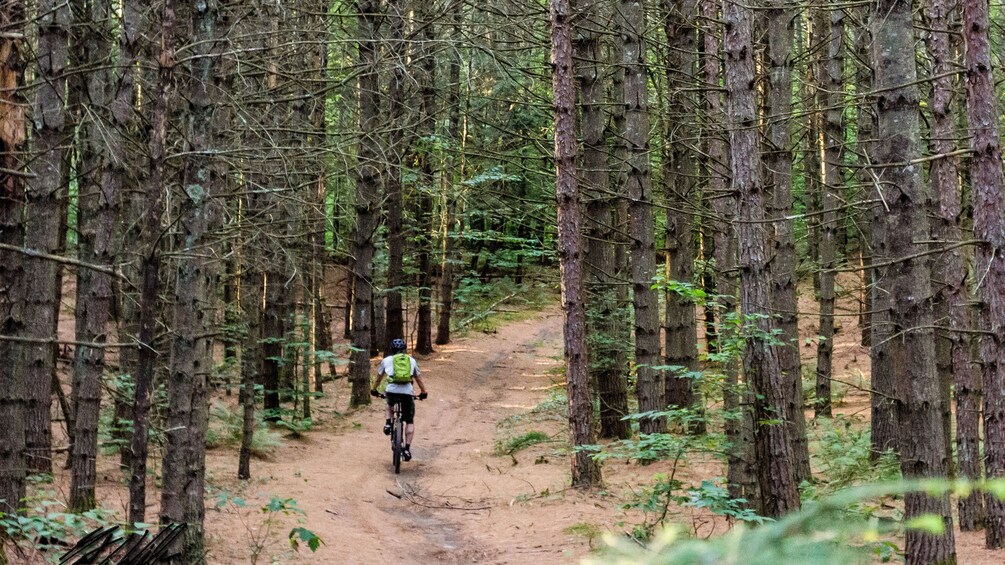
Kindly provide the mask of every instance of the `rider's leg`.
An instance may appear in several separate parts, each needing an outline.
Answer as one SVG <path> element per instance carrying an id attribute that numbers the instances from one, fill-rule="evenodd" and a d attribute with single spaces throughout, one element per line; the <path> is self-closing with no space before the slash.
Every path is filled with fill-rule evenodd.
<path id="1" fill-rule="evenodd" d="M 414 432 L 414 423 L 407 423 L 405 429 L 405 444 L 410 446 L 413 438 Z"/>

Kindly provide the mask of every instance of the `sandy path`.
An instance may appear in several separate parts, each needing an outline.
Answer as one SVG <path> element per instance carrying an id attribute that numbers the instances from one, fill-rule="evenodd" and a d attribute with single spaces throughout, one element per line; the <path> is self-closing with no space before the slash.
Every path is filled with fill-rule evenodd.
<path id="1" fill-rule="evenodd" d="M 501 328 L 497 334 L 462 339 L 419 361 L 431 398 L 417 404 L 417 428 L 412 461 L 403 464 L 400 476 L 392 472 L 387 438 L 382 433 L 382 405 L 376 404 L 342 418 L 330 414 L 333 409 L 346 410 L 347 385 L 341 380 L 336 393 L 318 403 L 321 424 L 302 441 L 286 441 L 270 461 L 254 461 L 252 474 L 260 479 L 244 486 L 220 475 L 232 473 L 232 452 L 209 453 L 217 484 L 248 497 L 250 507 L 258 507 L 271 496 L 296 499 L 306 514 L 303 525 L 318 534 L 326 544 L 314 555 L 303 549 L 295 556 L 279 543 L 268 546 L 262 555 L 280 556 L 282 562 L 313 563 L 545 563 L 570 562 L 588 550 L 585 539 L 562 531 L 573 523 L 610 521 L 618 511 L 598 497 L 572 492 L 524 500 L 536 494 L 561 491 L 568 482 L 567 457 L 542 457 L 546 463 L 533 464 L 542 452 L 510 458 L 492 455 L 498 422 L 511 415 L 522 414 L 545 399 L 556 375 L 546 371 L 561 364 L 561 317 L 556 309 Z M 213 563 L 247 563 L 247 540 L 261 521 L 261 513 L 230 508 L 206 515 Z M 564 421 L 535 422 L 534 428 L 554 434 L 564 429 Z M 294 521 L 287 519 L 273 530 L 282 538 Z"/>

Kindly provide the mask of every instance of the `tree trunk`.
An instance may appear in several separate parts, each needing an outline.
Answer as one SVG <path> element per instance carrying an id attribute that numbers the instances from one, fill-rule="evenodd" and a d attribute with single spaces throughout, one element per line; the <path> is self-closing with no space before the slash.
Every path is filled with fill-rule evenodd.
<path id="1" fill-rule="evenodd" d="M 403 136 L 405 128 L 405 91 L 406 70 L 409 66 L 407 45 L 403 38 L 408 9 L 406 0 L 389 0 L 387 7 L 390 35 L 388 39 L 391 63 L 388 89 L 388 158 L 386 178 L 384 183 L 388 254 L 386 301 L 386 343 L 376 344 L 382 350 L 388 347 L 390 339 L 406 337 L 402 309 L 402 288 L 405 283 L 403 263 L 405 236 L 402 219 L 403 200 L 401 170 L 403 158 Z"/>
<path id="2" fill-rule="evenodd" d="M 592 421 L 592 407 L 588 370 L 585 309 L 583 301 L 583 247 L 581 237 L 580 199 L 576 173 L 575 90 L 575 78 L 572 56 L 572 41 L 571 10 L 568 0 L 551 0 L 550 7 L 554 99 L 557 218 L 563 311 L 565 316 L 563 329 L 570 426 L 573 446 L 594 444 Z M 601 475 L 599 466 L 586 451 L 576 450 L 572 458 L 572 485 L 583 489 L 600 484 Z"/>
<path id="3" fill-rule="evenodd" d="M 603 54 L 596 22 L 609 21 L 611 11 L 598 0 L 586 0 L 577 4 L 573 30 L 573 57 L 580 94 L 581 130 L 582 140 L 579 173 L 581 190 L 586 204 L 584 220 L 586 240 L 584 244 L 586 288 L 589 297 L 587 345 L 588 349 L 590 381 L 596 384 L 599 404 L 600 436 L 606 438 L 627 438 L 632 434 L 629 422 L 623 419 L 627 414 L 627 382 L 625 369 L 626 359 L 624 345 L 616 336 L 618 326 L 616 312 L 618 308 L 615 257 L 615 200 L 611 195 L 604 107 L 605 97 Z"/>
<path id="4" fill-rule="evenodd" d="M 766 251 L 767 235 L 763 224 L 766 202 L 761 174 L 762 168 L 757 138 L 757 111 L 754 88 L 754 67 L 750 9 L 730 0 L 725 0 L 723 7 L 725 70 L 732 179 L 733 186 L 739 195 L 738 224 L 741 312 L 746 329 L 743 369 L 750 382 L 754 399 L 754 432 L 758 476 L 761 487 L 761 514 L 776 518 L 798 509 L 800 503 L 795 476 L 789 426 L 785 422 L 785 408 L 792 392 L 779 363 L 778 348 L 765 339 L 775 329 L 770 314 L 770 280 Z"/>
<path id="5" fill-rule="evenodd" d="M 182 181 L 184 192 L 180 201 L 180 243 L 174 301 L 168 393 L 169 407 L 164 457 L 160 517 L 162 523 L 188 523 L 181 542 L 182 559 L 187 563 L 205 563 L 205 544 L 203 526 L 205 511 L 205 451 L 208 420 L 208 399 L 207 382 L 213 366 L 214 337 L 220 265 L 219 248 L 212 240 L 222 221 L 222 208 L 219 200 L 224 182 L 215 157 L 220 152 L 221 132 L 229 124 L 218 114 L 227 110 L 215 104 L 231 95 L 218 71 L 220 54 L 216 42 L 228 25 L 216 5 L 198 0 L 191 7 L 194 46 L 190 74 L 186 81 L 188 154 L 185 159 Z"/>
<path id="6" fill-rule="evenodd" d="M 808 443 L 806 437 L 798 326 L 797 275 L 798 258 L 795 241 L 795 222 L 791 218 L 793 211 L 792 172 L 792 142 L 790 128 L 792 109 L 792 69 L 795 58 L 793 51 L 793 30 L 795 15 L 791 8 L 776 4 L 767 9 L 768 44 L 767 55 L 769 68 L 768 95 L 768 149 L 765 154 L 765 164 L 768 172 L 769 194 L 768 208 L 774 229 L 770 235 L 774 258 L 771 263 L 771 300 L 781 333 L 782 346 L 777 349 L 784 378 L 788 381 L 792 391 L 785 409 L 785 417 L 790 426 L 790 430 L 797 482 L 810 479 Z"/>
<path id="7" fill-rule="evenodd" d="M 241 372 L 242 384 L 239 401 L 242 408 L 242 428 L 238 467 L 238 478 L 244 480 L 251 479 L 250 465 L 252 447 L 256 424 L 255 417 L 256 392 L 255 387 L 258 377 L 262 370 L 262 308 L 264 289 L 262 275 L 248 269 L 247 255 L 244 273 L 241 279 L 241 311 L 244 322 L 247 326 L 247 333 L 241 353 Z"/>
<path id="8" fill-rule="evenodd" d="M 139 307 L 137 372 L 134 376 L 133 432 L 130 444 L 129 522 L 141 523 L 146 521 L 146 486 L 150 398 L 154 377 L 155 365 L 159 352 L 154 343 L 158 312 L 161 306 L 159 298 L 159 281 L 161 262 L 161 217 L 164 211 L 163 195 L 166 191 L 166 141 L 168 114 L 174 93 L 175 0 L 164 0 L 160 27 L 160 40 L 161 50 L 157 57 L 158 65 L 156 92 L 150 113 L 149 176 L 145 201 L 145 209 L 140 219 L 141 227 L 139 250 L 141 254 Z"/>
<path id="9" fill-rule="evenodd" d="M 967 269 L 962 249 L 954 248 L 935 255 L 932 265 L 933 302 L 936 325 L 936 359 L 947 460 L 952 464 L 952 410 L 950 392 L 955 382 L 957 397 L 957 445 L 960 477 L 976 481 L 981 476 L 979 447 L 979 425 L 980 415 L 979 396 L 974 394 L 978 378 L 970 362 L 970 340 L 966 330 L 970 329 L 970 311 L 967 284 Z M 927 34 L 928 52 L 932 62 L 932 103 L 931 152 L 936 155 L 945 155 L 955 151 L 956 117 L 954 111 L 955 81 L 951 74 L 958 66 L 950 28 L 954 19 L 945 0 L 929 0 L 925 5 L 931 31 Z M 950 246 L 962 240 L 959 170 L 956 158 L 947 156 L 932 161 L 929 172 L 932 186 L 932 239 L 939 245 Z M 958 500 L 960 528 L 964 531 L 974 531 L 983 523 L 983 506 L 980 494 L 975 492 Z"/>
<path id="10" fill-rule="evenodd" d="M 40 84 L 35 96 L 33 112 L 34 116 L 33 153 L 37 155 L 32 164 L 33 178 L 28 179 L 26 219 L 24 247 L 56 256 L 62 248 L 60 237 L 67 192 L 62 180 L 62 169 L 67 146 L 70 142 L 66 127 L 66 115 L 63 98 L 66 85 L 69 27 L 71 23 L 69 4 L 46 1 L 38 6 L 38 12 L 51 15 L 39 23 L 37 70 Z M 25 423 L 26 465 L 32 472 L 51 473 L 51 413 L 52 383 L 56 373 L 57 343 L 25 344 L 25 362 L 14 365 L 25 372 L 17 378 L 33 385 L 27 387 Z M 60 277 L 60 263 L 38 258 L 25 258 L 24 287 L 20 294 L 24 299 L 25 336 L 37 340 L 57 339 L 58 304 Z"/>
<path id="11" fill-rule="evenodd" d="M 78 13 L 74 19 L 85 23 L 80 42 L 76 45 L 90 69 L 84 79 L 87 95 L 82 103 L 87 110 L 82 112 L 80 157 L 78 164 L 78 253 L 81 261 L 110 267 L 114 262 L 117 195 L 114 184 L 107 183 L 105 136 L 109 123 L 108 115 L 110 74 L 104 65 L 111 46 L 109 41 L 112 6 L 108 0 L 100 0 L 87 5 L 87 13 Z M 72 396 L 76 425 L 71 455 L 71 480 L 69 507 L 80 513 L 95 507 L 96 460 L 98 449 L 98 429 L 102 382 L 105 370 L 105 351 L 103 347 L 78 345 L 76 350 Z M 112 300 L 112 283 L 110 274 L 89 269 L 77 269 L 76 341 L 100 344 L 108 341 L 106 337 Z"/>
<path id="12" fill-rule="evenodd" d="M 0 243 L 20 247 L 24 242 L 25 177 L 20 173 L 23 169 L 22 152 L 26 134 L 23 91 L 25 84 L 25 5 L 19 1 L 10 1 L 0 7 L 0 31 L 5 32 L 0 39 L 0 129 L 0 220 Z M 24 381 L 22 372 L 13 369 L 24 362 L 22 346 L 14 342 L 2 340 L 0 346 L 0 389 L 0 412 L 3 416 L 3 424 L 0 428 L 0 511 L 12 515 L 17 513 L 25 494 L 25 418 L 29 384 Z M 21 336 L 23 329 L 22 299 L 16 295 L 25 274 L 22 256 L 12 251 L 0 250 L 0 286 L 16 291 L 0 293 L 0 333 L 9 336 Z"/>
<path id="13" fill-rule="evenodd" d="M 727 330 L 728 322 L 737 315 L 737 240 L 733 225 L 737 206 L 737 193 L 728 181 L 731 173 L 728 145 L 723 138 L 712 136 L 708 139 L 707 164 L 710 179 L 707 191 L 710 196 L 716 220 L 714 228 L 714 258 L 717 269 L 716 288 L 721 305 L 719 339 L 732 337 L 733 332 Z M 739 380 L 739 369 L 736 357 L 727 357 L 722 364 L 725 380 L 723 390 L 724 410 L 740 415 L 725 422 L 725 434 L 729 443 L 727 480 L 732 498 L 744 498 L 756 504 L 760 497 L 756 475 L 751 406 L 746 400 L 747 395 Z M 722 78 L 720 54 L 722 45 L 719 8 L 722 4 L 716 0 L 703 0 L 701 5 L 704 43 L 704 71 L 706 119 L 721 132 L 725 130 L 722 94 L 718 87 Z"/>
<path id="14" fill-rule="evenodd" d="M 889 291 L 889 325 L 893 338 L 888 345 L 897 418 L 900 432 L 898 446 L 904 478 L 915 479 L 945 477 L 948 469 L 941 422 L 938 384 L 935 368 L 934 334 L 931 305 L 930 262 L 921 254 L 927 249 L 928 229 L 926 192 L 920 168 L 907 163 L 919 157 L 920 118 L 911 2 L 907 0 L 880 0 L 875 6 L 873 55 L 879 116 L 875 157 L 881 196 L 888 208 L 882 216 L 884 236 L 875 238 L 877 255 L 893 263 L 881 268 L 882 289 Z M 928 514 L 941 517 L 946 527 L 945 535 L 936 535 L 910 528 L 906 535 L 907 564 L 955 563 L 953 532 L 948 495 L 934 496 L 922 493 L 911 493 L 905 496 L 905 519 Z"/>
<path id="15" fill-rule="evenodd" d="M 695 121 L 698 108 L 695 92 L 697 65 L 697 30 L 698 0 L 684 0 L 678 3 L 664 0 L 665 15 L 664 28 L 669 47 L 665 72 L 669 91 L 669 105 L 676 110 L 670 117 L 666 133 L 663 182 L 667 208 L 666 233 L 667 260 L 666 280 L 693 286 L 694 278 L 694 214 L 688 211 L 699 202 L 697 167 L 698 151 L 694 144 L 700 135 Z M 667 405 L 693 410 L 697 418 L 687 427 L 690 433 L 701 434 L 705 432 L 702 401 L 695 376 L 698 370 L 696 309 L 693 294 L 673 290 L 668 284 L 666 295 L 665 328 L 665 363 L 668 367 L 665 383 L 665 401 Z"/>
<path id="16" fill-rule="evenodd" d="M 974 234 L 980 242 L 975 249 L 975 272 L 982 275 L 977 287 L 978 308 L 980 328 L 984 333 L 980 339 L 984 392 L 985 467 L 988 481 L 1005 479 L 1005 223 L 1000 214 L 1005 207 L 1005 179 L 1002 168 L 1002 159 L 991 55 L 988 4 L 982 0 L 964 0 L 963 7 L 964 64 L 967 70 L 967 121 L 970 137 L 970 177 L 973 188 Z M 988 493 L 985 498 L 986 508 L 986 543 L 989 548 L 1005 548 L 1005 502 Z"/>
<path id="17" fill-rule="evenodd" d="M 436 133 L 436 90 L 435 77 L 436 61 L 432 46 L 436 38 L 434 20 L 435 10 L 432 2 L 418 2 L 416 9 L 416 23 L 421 26 L 422 34 L 418 41 L 416 56 L 418 65 L 417 80 L 420 97 L 419 122 L 417 126 L 418 140 L 419 173 L 416 218 L 418 233 L 417 241 L 418 295 L 415 353 L 425 355 L 432 353 L 432 271 L 431 257 L 432 253 L 433 183 L 433 138 Z"/>
<path id="18" fill-rule="evenodd" d="M 352 387 L 351 406 L 369 405 L 370 369 L 369 363 L 371 310 L 373 306 L 372 289 L 374 238 L 377 226 L 378 164 L 380 149 L 376 136 L 379 129 L 379 97 L 377 67 L 377 27 L 381 18 L 379 1 L 375 0 L 358 0 L 359 41 L 358 46 L 360 67 L 359 84 L 359 123 L 358 158 L 356 185 L 356 223 L 353 247 L 354 262 L 353 267 L 352 350 L 350 376 Z"/>
<path id="19" fill-rule="evenodd" d="M 838 227 L 838 215 L 836 210 L 840 201 L 843 182 L 841 171 L 844 147 L 844 60 L 843 56 L 844 14 L 840 8 L 832 8 L 829 13 L 828 53 L 826 65 L 820 65 L 826 72 L 818 78 L 825 85 L 824 162 L 824 181 L 822 185 L 822 204 L 821 223 L 819 228 L 820 286 L 819 342 L 817 349 L 815 416 L 831 418 L 832 414 L 831 388 L 834 329 L 835 291 L 835 269 L 837 262 L 837 249 L 836 234 Z"/>
<path id="20" fill-rule="evenodd" d="M 661 349 L 660 345 L 658 296 L 652 286 L 655 273 L 655 249 L 649 155 L 649 128 L 646 50 L 643 32 L 645 28 L 645 13 L 643 0 L 621 0 L 617 9 L 617 19 L 624 48 L 622 63 L 625 69 L 622 103 L 625 107 L 625 124 L 619 138 L 625 147 L 626 157 L 622 164 L 619 182 L 628 196 L 630 220 L 631 275 L 635 318 L 635 366 L 637 378 L 636 389 L 640 412 L 659 411 L 665 408 L 663 383 L 659 369 Z M 642 418 L 639 429 L 643 433 L 659 433 L 665 430 L 664 420 L 657 418 Z"/>

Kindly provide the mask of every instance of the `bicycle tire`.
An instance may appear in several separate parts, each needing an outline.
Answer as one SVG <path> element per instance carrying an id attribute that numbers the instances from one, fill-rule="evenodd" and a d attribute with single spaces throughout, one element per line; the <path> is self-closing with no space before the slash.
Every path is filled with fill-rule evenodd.
<path id="1" fill-rule="evenodd" d="M 402 423 L 399 419 L 394 422 L 394 426 L 392 432 L 392 461 L 395 474 L 400 474 L 402 443 Z"/>

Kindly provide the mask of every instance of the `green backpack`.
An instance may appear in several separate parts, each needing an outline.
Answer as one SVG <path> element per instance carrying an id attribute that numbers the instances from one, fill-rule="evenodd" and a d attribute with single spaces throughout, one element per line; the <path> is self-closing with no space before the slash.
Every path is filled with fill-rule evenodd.
<path id="1" fill-rule="evenodd" d="M 389 376 L 389 382 L 397 384 L 406 384 L 412 382 L 412 370 L 411 359 L 409 355 L 405 353 L 398 353 L 393 356 L 393 374 Z"/>

